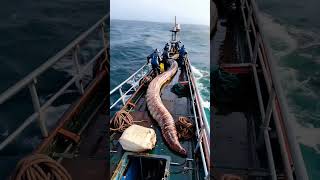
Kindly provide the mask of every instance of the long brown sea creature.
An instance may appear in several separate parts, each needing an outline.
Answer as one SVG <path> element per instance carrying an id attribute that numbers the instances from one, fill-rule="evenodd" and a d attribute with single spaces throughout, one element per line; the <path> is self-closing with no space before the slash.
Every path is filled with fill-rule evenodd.
<path id="1" fill-rule="evenodd" d="M 147 102 L 147 106 L 149 110 L 152 117 L 156 120 L 160 127 L 162 132 L 162 134 L 165 140 L 168 144 L 171 149 L 179 153 L 179 154 L 186 155 L 187 151 L 182 147 L 178 139 L 177 133 L 174 121 L 172 116 L 168 110 L 166 108 L 162 102 L 160 97 L 160 93 L 162 86 L 174 76 L 177 71 L 178 67 L 177 62 L 173 59 L 170 69 L 159 75 L 152 80 L 149 85 L 147 91 L 146 98 Z"/>

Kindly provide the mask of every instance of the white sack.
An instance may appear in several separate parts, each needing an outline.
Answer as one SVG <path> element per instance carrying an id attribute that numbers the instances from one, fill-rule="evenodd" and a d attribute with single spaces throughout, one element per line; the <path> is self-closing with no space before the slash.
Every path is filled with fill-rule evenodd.
<path id="1" fill-rule="evenodd" d="M 129 127 L 124 131 L 119 140 L 120 143 L 123 149 L 127 151 L 138 152 L 142 152 L 144 151 L 153 149 L 155 147 L 156 139 L 156 135 L 154 130 L 150 128 L 148 128 L 134 124 Z"/>

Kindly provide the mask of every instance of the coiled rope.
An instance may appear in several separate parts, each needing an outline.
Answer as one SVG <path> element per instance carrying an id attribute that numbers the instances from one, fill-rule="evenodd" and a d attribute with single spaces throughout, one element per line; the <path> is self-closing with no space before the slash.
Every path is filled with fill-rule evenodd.
<path id="1" fill-rule="evenodd" d="M 147 120 L 134 121 L 133 118 L 129 112 L 124 110 L 121 110 L 117 112 L 114 119 L 113 118 L 112 123 L 114 128 L 110 128 L 110 130 L 115 131 L 122 132 L 126 129 L 132 125 L 136 122 L 140 122 L 147 121 Z"/>
<path id="2" fill-rule="evenodd" d="M 19 162 L 15 170 L 15 172 L 11 179 L 12 180 L 72 180 L 71 176 L 70 175 L 64 167 L 56 161 L 45 155 L 41 154 L 33 154 L 19 161 Z"/>
<path id="3" fill-rule="evenodd" d="M 194 127 L 191 121 L 186 117 L 179 117 L 178 121 L 175 124 L 178 134 L 179 139 L 189 140 L 190 139 L 194 136 Z"/>
<path id="4" fill-rule="evenodd" d="M 115 117 L 112 122 L 114 128 L 109 128 L 113 131 L 117 131 L 122 132 L 127 128 L 132 125 L 134 121 L 133 122 L 133 118 L 130 114 L 130 113 L 124 110 L 121 110 L 116 113 Z"/>

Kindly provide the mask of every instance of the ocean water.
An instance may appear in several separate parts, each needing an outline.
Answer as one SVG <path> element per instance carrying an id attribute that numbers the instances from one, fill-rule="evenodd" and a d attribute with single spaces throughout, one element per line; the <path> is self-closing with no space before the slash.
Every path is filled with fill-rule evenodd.
<path id="1" fill-rule="evenodd" d="M 105 14 L 108 6 L 105 0 L 58 0 L 54 1 L 46 0 L 41 1 L 35 0 L 12 0 L 1 3 L 0 20 L 0 93 L 7 89 L 59 51 L 65 47 L 65 46 L 99 20 Z M 35 148 L 41 141 L 41 134 L 36 123 L 30 124 L 30 129 L 24 131 L 19 138 L 6 148 L 0 152 L 0 179 L 5 179 L 15 166 L 17 161 Z M 33 111 L 30 95 L 27 88 L 22 93 L 5 104 L 0 106 L 0 140 L 1 142 L 29 116 Z M 68 67 L 70 63 L 58 64 L 47 74 L 38 79 L 38 92 L 41 103 L 60 88 L 62 83 L 71 78 Z M 57 120 L 70 104 L 69 100 L 74 99 L 69 97 L 77 96 L 77 92 L 73 90 L 69 90 L 60 98 L 45 112 L 47 125 L 49 128 L 54 126 Z"/>
<path id="2" fill-rule="evenodd" d="M 266 35 L 272 50 L 278 67 L 277 71 L 288 100 L 288 104 L 292 122 L 293 122 L 298 141 L 300 144 L 310 180 L 320 180 L 320 86 L 320 12 L 319 14 L 320 1 L 316 0 L 295 1 L 285 0 L 271 0 L 267 1 L 261 0 L 257 0 L 261 13 L 261 18 Z"/>
<path id="3" fill-rule="evenodd" d="M 162 50 L 166 42 L 169 42 L 171 37 L 171 32 L 169 31 L 172 27 L 174 23 L 145 22 L 141 21 L 111 20 L 110 29 L 110 52 L 111 56 L 110 69 L 110 85 L 112 89 L 126 79 L 133 73 L 146 63 L 146 57 L 153 52 L 153 49 L 158 48 L 158 50 Z M 209 26 L 201 25 L 181 24 L 181 33 L 179 37 L 188 52 L 188 54 L 201 96 L 208 120 L 209 120 L 210 96 L 210 76 L 209 71 L 210 61 L 209 38 Z"/>

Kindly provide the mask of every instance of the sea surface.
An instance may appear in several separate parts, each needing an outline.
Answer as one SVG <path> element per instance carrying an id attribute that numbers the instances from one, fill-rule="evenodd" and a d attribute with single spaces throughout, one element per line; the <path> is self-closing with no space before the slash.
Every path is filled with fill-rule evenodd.
<path id="1" fill-rule="evenodd" d="M 107 13 L 108 5 L 105 0 L 57 0 L 53 1 L 49 0 L 11 0 L 1 2 L 0 20 L 0 94 L 32 71 L 67 45 L 74 39 L 94 24 Z M 37 123 L 33 123 L 28 130 L 23 131 L 19 138 L 6 148 L 0 152 L 0 179 L 5 179 L 11 172 L 19 159 L 31 152 L 41 141 L 41 134 L 38 128 Z M 19 95 L 0 107 L 0 143 L 14 130 L 33 112 L 32 102 L 27 87 Z M 52 90 L 57 91 L 61 84 L 72 77 L 68 68 L 70 61 L 58 64 L 47 74 L 38 79 L 37 87 L 41 103 L 46 99 L 54 94 Z M 74 90 L 68 90 L 65 94 L 52 105 L 48 109 L 45 113 L 47 126 L 50 128 L 53 127 L 60 115 L 70 104 L 71 97 L 77 94 Z"/>
<path id="2" fill-rule="evenodd" d="M 291 119 L 294 125 L 298 141 L 300 144 L 304 160 L 306 165 L 310 180 L 320 180 L 320 86 L 320 14 L 319 9 L 320 5 L 320 1 L 316 0 L 293 1 L 289 0 L 257 0 L 261 13 L 262 27 L 264 28 L 276 62 L 279 65 L 277 70 L 285 93 L 286 93 Z"/>
<path id="3" fill-rule="evenodd" d="M 110 29 L 110 51 L 111 55 L 110 70 L 111 74 L 110 85 L 112 89 L 125 80 L 142 66 L 146 63 L 146 57 L 152 53 L 155 48 L 162 51 L 165 43 L 170 41 L 171 35 L 170 29 L 173 27 L 173 23 L 145 22 L 141 21 L 111 20 Z M 188 52 L 188 54 L 201 96 L 208 120 L 210 119 L 209 115 L 210 113 L 209 109 L 210 105 L 210 77 L 209 70 L 210 63 L 209 26 L 201 25 L 181 24 L 181 32 L 179 37 Z"/>

